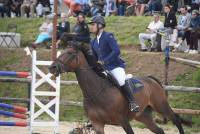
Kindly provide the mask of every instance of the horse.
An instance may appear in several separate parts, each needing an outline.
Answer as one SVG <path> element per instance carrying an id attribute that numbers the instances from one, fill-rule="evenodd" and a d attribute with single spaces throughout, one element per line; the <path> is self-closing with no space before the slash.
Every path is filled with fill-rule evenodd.
<path id="1" fill-rule="evenodd" d="M 50 73 L 56 76 L 62 73 L 67 72 L 75 72 L 78 82 L 82 91 L 84 108 L 86 116 L 89 118 L 96 133 L 99 134 L 104 134 L 104 127 L 106 124 L 113 125 L 118 125 L 122 127 L 127 134 L 134 134 L 129 121 L 134 119 L 140 122 L 144 123 L 147 128 L 154 133 L 159 134 L 164 134 L 163 129 L 157 126 L 153 119 L 152 114 L 152 110 L 162 115 L 166 119 L 168 119 L 172 121 L 178 129 L 180 134 L 185 134 L 182 125 L 184 120 L 177 114 L 173 112 L 167 100 L 166 94 L 160 82 L 154 77 L 141 77 L 136 79 L 141 81 L 144 85 L 143 89 L 138 92 L 133 94 L 136 100 L 140 107 L 140 112 L 133 112 L 129 111 L 128 102 L 118 88 L 105 78 L 101 77 L 94 71 L 93 67 L 89 65 L 84 53 L 81 49 L 74 47 L 70 47 L 65 50 L 51 65 L 49 68 Z"/>

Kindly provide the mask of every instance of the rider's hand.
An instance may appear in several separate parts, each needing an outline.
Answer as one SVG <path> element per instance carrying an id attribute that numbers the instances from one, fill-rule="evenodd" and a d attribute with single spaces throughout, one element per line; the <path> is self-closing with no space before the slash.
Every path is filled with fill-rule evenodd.
<path id="1" fill-rule="evenodd" d="M 103 65 L 105 63 L 102 61 L 97 61 L 97 63 Z"/>

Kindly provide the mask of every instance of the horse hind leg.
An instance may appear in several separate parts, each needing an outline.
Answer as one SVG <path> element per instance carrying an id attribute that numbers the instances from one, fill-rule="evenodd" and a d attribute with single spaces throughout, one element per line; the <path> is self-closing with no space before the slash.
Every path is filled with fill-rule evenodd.
<path id="1" fill-rule="evenodd" d="M 141 122 L 145 124 L 146 127 L 154 133 L 157 134 L 165 134 L 162 128 L 159 128 L 154 121 L 152 115 L 152 111 L 151 107 L 147 107 L 144 111 L 145 112 L 141 113 L 138 117 L 137 115 L 135 119 L 136 119 L 136 120 Z"/>
<path id="2" fill-rule="evenodd" d="M 180 117 L 174 113 L 168 103 L 169 102 L 165 102 L 165 103 L 160 104 L 162 105 L 156 106 L 154 107 L 156 112 L 160 113 L 164 118 L 170 119 L 173 123 L 178 129 L 180 134 L 184 134 L 184 132 L 181 121 Z"/>

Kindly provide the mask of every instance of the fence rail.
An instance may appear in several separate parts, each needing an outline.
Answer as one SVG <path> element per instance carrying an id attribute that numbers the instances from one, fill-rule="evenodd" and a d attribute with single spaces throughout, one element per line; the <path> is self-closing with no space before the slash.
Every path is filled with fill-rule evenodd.
<path id="1" fill-rule="evenodd" d="M 179 62 L 184 64 L 189 65 L 196 68 L 200 68 L 200 62 L 199 61 L 195 61 L 187 59 L 180 58 L 176 57 L 170 57 L 170 59 L 176 62 Z"/>
<path id="2" fill-rule="evenodd" d="M 26 83 L 31 83 L 31 79 L 25 78 L 8 78 L 0 77 L 0 82 L 13 82 Z M 61 81 L 61 84 L 68 85 L 74 84 L 78 84 L 78 82 L 76 81 Z"/>

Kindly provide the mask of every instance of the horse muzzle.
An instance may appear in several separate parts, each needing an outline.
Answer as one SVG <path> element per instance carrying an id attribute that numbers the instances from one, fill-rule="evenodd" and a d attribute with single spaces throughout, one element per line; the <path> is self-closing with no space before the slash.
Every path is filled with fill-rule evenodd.
<path id="1" fill-rule="evenodd" d="M 55 77 L 59 76 L 60 72 L 61 73 L 58 68 L 57 65 L 51 65 L 49 68 L 49 72 L 55 76 Z"/>

